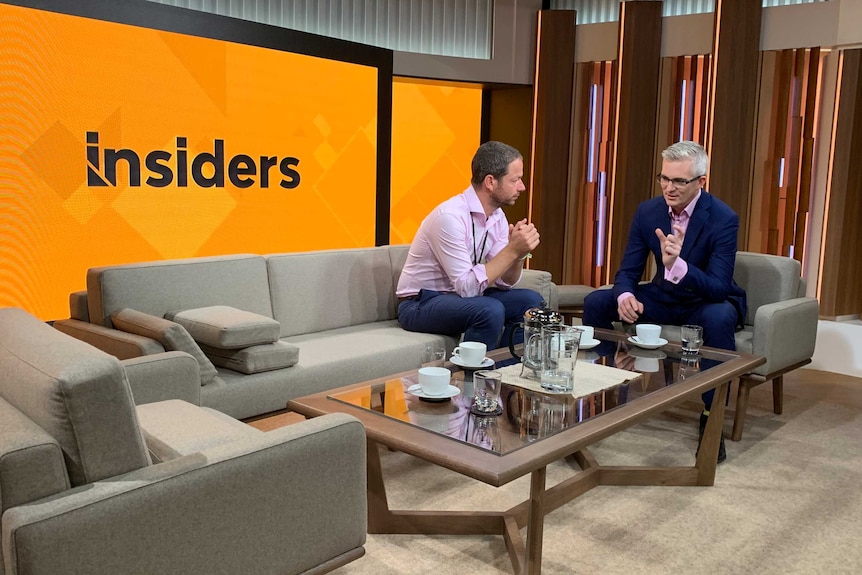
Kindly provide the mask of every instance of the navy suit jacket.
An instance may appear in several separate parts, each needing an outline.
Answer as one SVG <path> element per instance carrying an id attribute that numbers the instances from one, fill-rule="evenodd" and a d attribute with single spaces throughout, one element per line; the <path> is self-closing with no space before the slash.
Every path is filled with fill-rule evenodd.
<path id="1" fill-rule="evenodd" d="M 668 207 L 662 195 L 641 203 L 638 207 L 630 228 L 627 246 L 619 269 L 615 277 L 613 289 L 616 298 L 624 292 L 636 293 L 636 287 L 643 275 L 648 256 L 651 252 L 658 270 L 651 282 L 658 287 L 658 296 L 667 304 L 695 305 L 699 303 L 717 303 L 728 301 L 734 305 L 738 313 L 737 323 L 741 327 L 746 316 L 746 294 L 734 281 L 733 276 L 738 240 L 739 218 L 729 206 L 703 190 L 693 212 L 686 231 L 680 256 L 688 265 L 687 275 L 677 284 L 665 280 L 659 240 L 654 231 L 659 228 L 667 235 L 673 233 Z"/>

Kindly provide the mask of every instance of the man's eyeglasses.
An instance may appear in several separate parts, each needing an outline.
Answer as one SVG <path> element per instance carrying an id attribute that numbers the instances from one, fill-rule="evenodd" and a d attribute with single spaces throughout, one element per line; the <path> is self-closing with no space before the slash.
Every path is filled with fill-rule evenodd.
<path id="1" fill-rule="evenodd" d="M 679 190 L 683 188 L 693 182 L 699 179 L 704 176 L 698 176 L 687 180 L 680 178 L 674 178 L 672 179 L 668 178 L 662 174 L 657 174 L 655 179 L 658 184 L 663 187 L 669 183 L 672 184 L 675 189 Z"/>

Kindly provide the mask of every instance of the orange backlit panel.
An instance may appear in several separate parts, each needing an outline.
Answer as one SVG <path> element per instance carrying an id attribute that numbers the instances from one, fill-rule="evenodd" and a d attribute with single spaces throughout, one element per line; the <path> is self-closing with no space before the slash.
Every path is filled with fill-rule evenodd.
<path id="1" fill-rule="evenodd" d="M 398 78 L 393 84 L 391 209 L 390 244 L 410 243 L 423 219 L 437 204 L 463 191 L 469 184 L 471 176 L 471 160 L 480 143 L 482 96 L 481 86 L 440 84 Z"/>
<path id="2" fill-rule="evenodd" d="M 46 320 L 68 317 L 68 293 L 85 287 L 85 272 L 90 267 L 128 262 L 246 252 L 261 253 L 375 245 L 378 68 L 258 47 L 0 4 L 0 114 L 0 306 L 19 306 Z"/>

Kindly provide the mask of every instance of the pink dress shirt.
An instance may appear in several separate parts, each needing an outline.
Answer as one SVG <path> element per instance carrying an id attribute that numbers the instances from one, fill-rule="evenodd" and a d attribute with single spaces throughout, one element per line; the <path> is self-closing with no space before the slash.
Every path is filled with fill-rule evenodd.
<path id="1" fill-rule="evenodd" d="M 509 243 L 509 224 L 502 209 L 498 208 L 487 218 L 474 189 L 470 186 L 462 193 L 438 205 L 423 221 L 413 240 L 397 285 L 396 296 L 401 297 L 417 295 L 421 289 L 457 294 L 464 298 L 481 295 L 489 285 L 484 263 L 491 260 Z M 499 278 L 494 285 L 503 289 L 513 287 Z"/>
<path id="2" fill-rule="evenodd" d="M 701 195 L 702 191 L 699 191 L 693 200 L 682 210 L 678 216 L 674 214 L 672 208 L 668 207 L 668 212 L 671 219 L 671 227 L 672 233 L 675 233 L 672 226 L 677 225 L 682 229 L 684 235 L 692 214 Z M 679 256 L 673 266 L 669 269 L 665 268 L 664 273 L 664 279 L 674 284 L 678 284 L 686 275 L 688 270 L 688 264 Z M 618 298 L 618 304 L 631 295 L 631 292 L 624 292 Z"/>

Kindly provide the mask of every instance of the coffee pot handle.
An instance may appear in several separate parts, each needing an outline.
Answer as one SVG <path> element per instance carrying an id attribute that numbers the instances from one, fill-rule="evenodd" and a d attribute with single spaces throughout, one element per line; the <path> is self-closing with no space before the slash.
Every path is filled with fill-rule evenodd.
<path id="1" fill-rule="evenodd" d="M 520 328 L 523 329 L 525 323 L 513 323 L 508 325 L 507 330 L 507 340 L 510 353 L 515 360 L 521 361 L 522 359 L 515 350 L 515 338 L 516 330 Z"/>

